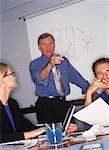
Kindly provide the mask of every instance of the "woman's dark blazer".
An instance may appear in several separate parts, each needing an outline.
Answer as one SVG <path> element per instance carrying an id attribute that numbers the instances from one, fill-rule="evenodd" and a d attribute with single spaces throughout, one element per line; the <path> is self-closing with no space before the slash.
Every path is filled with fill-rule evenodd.
<path id="1" fill-rule="evenodd" d="M 24 135 L 23 132 L 29 131 L 37 128 L 36 127 L 35 125 L 34 125 L 28 120 L 23 116 L 20 110 L 17 102 L 16 101 L 16 100 L 10 98 L 8 102 L 13 118 L 15 123 L 16 131 L 14 132 L 11 124 L 6 112 L 2 103 L 1 102 L 0 100 L 0 143 L 5 142 L 11 141 L 20 140 L 24 139 Z"/>

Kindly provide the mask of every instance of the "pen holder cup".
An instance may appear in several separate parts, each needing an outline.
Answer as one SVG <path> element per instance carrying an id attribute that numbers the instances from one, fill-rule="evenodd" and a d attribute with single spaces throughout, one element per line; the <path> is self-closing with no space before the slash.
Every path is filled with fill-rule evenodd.
<path id="1" fill-rule="evenodd" d="M 46 124 L 46 132 L 48 140 L 48 144 L 58 144 L 62 143 L 62 123 L 51 123 L 53 124 L 48 124 L 50 125 Z"/>

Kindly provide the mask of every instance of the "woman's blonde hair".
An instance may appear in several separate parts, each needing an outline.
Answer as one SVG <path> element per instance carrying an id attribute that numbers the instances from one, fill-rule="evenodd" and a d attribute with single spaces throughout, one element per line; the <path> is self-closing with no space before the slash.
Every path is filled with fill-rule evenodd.
<path id="1" fill-rule="evenodd" d="M 8 65 L 3 63 L 0 63 L 0 77 L 4 77 L 6 74 L 8 70 Z"/>

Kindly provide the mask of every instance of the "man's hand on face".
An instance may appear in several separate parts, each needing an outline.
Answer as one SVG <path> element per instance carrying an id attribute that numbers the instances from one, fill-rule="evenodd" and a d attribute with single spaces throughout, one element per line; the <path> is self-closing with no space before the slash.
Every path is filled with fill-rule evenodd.
<path id="1" fill-rule="evenodd" d="M 104 85 L 105 89 L 109 89 L 109 81 L 107 81 L 103 79 L 101 81 Z"/>

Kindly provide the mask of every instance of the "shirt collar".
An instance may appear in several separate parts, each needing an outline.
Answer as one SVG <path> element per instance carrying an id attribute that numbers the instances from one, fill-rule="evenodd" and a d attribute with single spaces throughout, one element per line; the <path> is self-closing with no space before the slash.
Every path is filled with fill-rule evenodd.
<path id="1" fill-rule="evenodd" d="M 42 58 L 46 61 L 50 60 L 51 59 L 47 57 L 43 55 L 42 54 Z"/>

